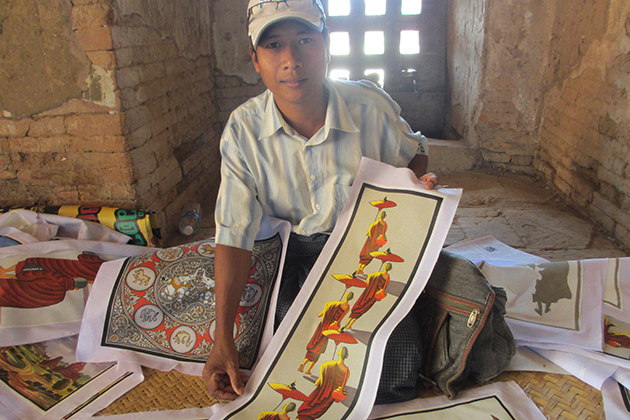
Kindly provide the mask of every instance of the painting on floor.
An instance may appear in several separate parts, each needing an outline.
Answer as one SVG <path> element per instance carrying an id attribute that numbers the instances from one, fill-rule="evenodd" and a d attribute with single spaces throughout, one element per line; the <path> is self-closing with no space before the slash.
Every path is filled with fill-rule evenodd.
<path id="1" fill-rule="evenodd" d="M 10 419 L 63 418 L 70 418 L 79 413 L 83 416 L 103 408 L 115 399 L 142 381 L 142 373 L 118 372 L 114 363 L 95 364 L 78 362 L 75 356 L 77 336 L 73 336 L 45 342 L 0 348 L 0 396 L 7 409 L 2 412 Z"/>
<path id="2" fill-rule="evenodd" d="M 546 418 L 534 403 L 516 383 L 512 381 L 496 383 L 466 390 L 459 394 L 456 400 L 450 400 L 443 396 L 428 398 L 421 398 L 398 404 L 376 406 L 370 415 L 368 420 L 383 420 L 387 419 L 406 420 L 439 420 L 443 419 L 456 420 L 482 419 L 493 420 L 542 420 Z"/>
<path id="3" fill-rule="evenodd" d="M 600 351 L 602 347 L 602 334 L 601 323 L 603 283 L 606 273 L 608 261 L 603 259 L 567 261 L 507 266 L 498 266 L 482 263 L 480 268 L 491 284 L 504 288 L 508 296 L 506 307 L 506 318 L 517 340 L 524 344 L 528 342 L 535 343 L 544 342 L 570 345 Z"/>
<path id="4" fill-rule="evenodd" d="M 149 252 L 149 248 L 130 245 L 103 242 L 74 240 L 40 242 L 0 248 L 0 346 L 20 345 L 78 334 L 86 300 L 100 267 L 104 262 Z"/>
<path id="5" fill-rule="evenodd" d="M 79 341 L 79 355 L 82 360 L 98 362 L 107 361 L 131 362 L 163 370 L 174 368 L 188 374 L 199 374 L 213 346 L 215 297 L 214 268 L 215 243 L 211 240 L 204 240 L 157 251 L 104 266 L 95 283 L 95 291 L 101 298 L 88 301 Z M 234 326 L 235 343 L 239 352 L 241 369 L 251 369 L 261 350 L 272 335 L 269 316 L 277 289 L 283 251 L 288 233 L 288 223 L 282 222 L 267 238 L 255 240 L 248 281 L 240 302 Z"/>

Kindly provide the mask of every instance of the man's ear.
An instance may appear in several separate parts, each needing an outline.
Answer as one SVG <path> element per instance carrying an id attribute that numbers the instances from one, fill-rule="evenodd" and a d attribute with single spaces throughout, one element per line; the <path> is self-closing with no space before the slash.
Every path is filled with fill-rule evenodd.
<path id="1" fill-rule="evenodd" d="M 260 73 L 260 69 L 257 57 L 257 53 L 256 52 L 251 45 L 249 48 L 250 55 L 252 59 L 253 64 L 257 73 Z"/>
<path id="2" fill-rule="evenodd" d="M 323 34 L 326 51 L 327 59 L 327 64 L 330 64 L 331 60 L 330 47 L 330 34 L 327 28 L 326 28 L 324 33 Z"/>

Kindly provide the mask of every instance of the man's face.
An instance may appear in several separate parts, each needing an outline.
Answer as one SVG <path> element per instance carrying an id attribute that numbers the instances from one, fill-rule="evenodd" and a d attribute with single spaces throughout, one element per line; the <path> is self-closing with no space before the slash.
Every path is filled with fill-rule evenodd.
<path id="1" fill-rule="evenodd" d="M 260 40 L 256 51 L 250 51 L 256 71 L 260 74 L 267 88 L 273 92 L 275 100 L 280 110 L 314 100 L 321 100 L 324 94 L 323 83 L 326 75 L 329 58 L 326 42 L 323 34 L 296 20 L 284 20 L 273 25 L 264 32 Z"/>

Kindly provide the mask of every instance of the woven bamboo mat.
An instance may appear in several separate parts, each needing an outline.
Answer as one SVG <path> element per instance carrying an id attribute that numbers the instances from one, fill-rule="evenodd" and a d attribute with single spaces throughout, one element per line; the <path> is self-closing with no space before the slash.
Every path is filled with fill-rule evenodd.
<path id="1" fill-rule="evenodd" d="M 573 376 L 534 372 L 504 372 L 495 380 L 500 381 L 514 380 L 535 403 L 549 419 L 590 420 L 605 419 L 601 393 Z M 111 415 L 163 410 L 172 410 L 207 407 L 219 402 L 207 394 L 202 378 L 182 374 L 174 371 L 165 372 L 144 368 L 145 381 L 125 394 L 100 413 L 104 415 Z M 439 395 L 430 390 L 420 396 L 430 396 Z"/>

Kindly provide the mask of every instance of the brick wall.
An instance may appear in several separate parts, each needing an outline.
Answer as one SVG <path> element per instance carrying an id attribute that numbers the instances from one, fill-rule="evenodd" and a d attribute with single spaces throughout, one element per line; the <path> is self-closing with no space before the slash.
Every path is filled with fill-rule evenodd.
<path id="1" fill-rule="evenodd" d="M 117 61 L 116 77 L 128 135 L 128 151 L 136 182 L 136 196 L 142 207 L 163 210 L 162 225 L 173 231 L 182 208 L 188 201 L 203 202 L 206 196 L 216 194 L 219 180 L 218 141 L 221 129 L 215 104 L 211 43 L 212 11 L 208 2 L 201 0 L 189 0 L 185 2 L 126 0 L 118 0 L 115 6 L 116 23 L 112 31 L 113 42 Z"/>
<path id="2" fill-rule="evenodd" d="M 630 2 L 619 0 L 584 0 L 577 8 L 572 0 L 500 2 L 474 0 L 472 14 L 470 2 L 451 0 L 449 11 L 449 77 L 451 81 L 451 100 L 448 121 L 472 146 L 480 150 L 487 166 L 533 174 L 545 179 L 563 199 L 622 243 L 630 247 L 630 122 L 628 118 L 630 110 Z"/>
<path id="3" fill-rule="evenodd" d="M 546 93 L 540 135 L 540 151 L 534 164 L 558 190 L 563 198 L 621 242 L 630 247 L 630 118 L 630 101 L 628 97 L 630 90 L 630 4 L 622 1 L 599 2 L 594 0 L 583 2 L 580 8 L 575 9 L 569 0 L 558 1 L 557 19 L 554 23 L 550 53 L 552 66 L 547 76 L 549 87 Z"/>
<path id="4" fill-rule="evenodd" d="M 260 78 L 257 83 L 247 83 L 237 76 L 222 75 L 219 71 L 216 71 L 215 88 L 217 98 L 218 114 L 218 119 L 222 122 L 223 127 L 231 112 L 237 107 L 251 98 L 265 91 L 266 87 Z"/>
<path id="5" fill-rule="evenodd" d="M 4 7 L 3 35 L 0 41 L 0 66 L 5 70 L 0 78 L 0 187 L 3 192 L 0 202 L 3 206 L 46 204 L 82 204 L 131 206 L 136 204 L 132 170 L 129 157 L 126 153 L 124 119 L 120 111 L 119 98 L 114 88 L 114 56 L 109 26 L 112 20 L 108 3 L 104 1 L 75 1 L 74 6 L 68 0 L 47 2 L 37 6 L 28 2 L 13 2 Z M 23 15 L 32 17 L 30 21 L 22 20 Z"/>
<path id="6" fill-rule="evenodd" d="M 215 105 L 211 39 L 212 9 L 206 0 L 185 0 L 174 5 L 165 0 L 146 2 L 139 0 L 54 0 L 37 4 L 30 2 L 11 2 L 0 7 L 3 24 L 0 42 L 0 161 L 1 206 L 78 204 L 116 206 L 156 210 L 165 232 L 174 230 L 182 206 L 189 201 L 202 201 L 204 195 L 214 194 L 218 186 L 218 140 L 220 132 Z"/>

